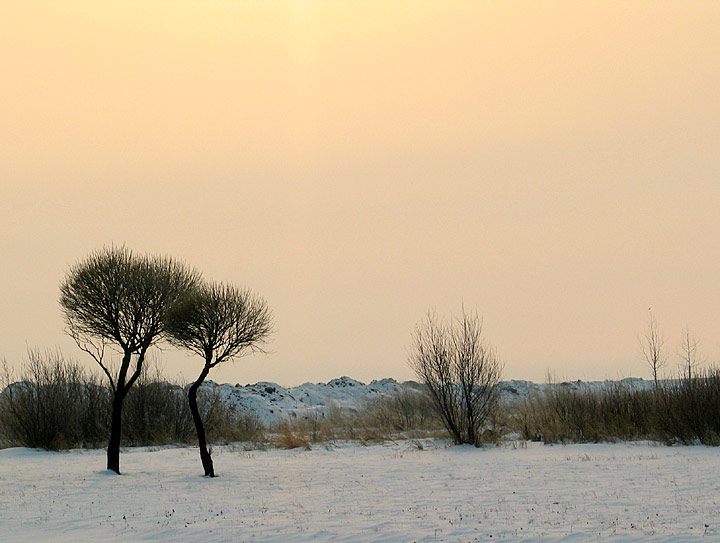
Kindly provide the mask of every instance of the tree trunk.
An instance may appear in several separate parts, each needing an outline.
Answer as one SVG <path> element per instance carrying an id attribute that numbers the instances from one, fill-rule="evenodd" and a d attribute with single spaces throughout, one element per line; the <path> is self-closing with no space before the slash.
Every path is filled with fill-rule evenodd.
<path id="1" fill-rule="evenodd" d="M 116 390 L 113 398 L 111 420 L 110 436 L 107 451 L 107 469 L 113 471 L 120 475 L 119 459 L 121 435 L 121 431 L 123 396 L 121 390 Z"/>
<path id="2" fill-rule="evenodd" d="M 110 435 L 107 451 L 107 469 L 120 475 L 119 463 L 119 459 L 121 436 L 122 412 L 123 403 L 129 387 L 126 387 L 126 379 L 132 356 L 132 351 L 125 351 L 123 357 L 115 386 L 112 405 Z"/>
<path id="3" fill-rule="evenodd" d="M 206 364 L 197 380 L 191 386 L 188 392 L 189 405 L 192 415 L 196 430 L 200 452 L 200 456 L 204 471 L 205 476 L 211 477 L 215 477 L 214 469 L 212 459 L 207 447 L 206 437 L 203 423 L 199 411 L 197 403 L 197 391 L 209 372 L 210 367 Z"/>

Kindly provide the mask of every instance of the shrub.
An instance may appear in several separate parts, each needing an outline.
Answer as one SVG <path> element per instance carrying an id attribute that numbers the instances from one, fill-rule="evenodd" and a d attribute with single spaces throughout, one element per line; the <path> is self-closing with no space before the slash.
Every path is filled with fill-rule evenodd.
<path id="1" fill-rule="evenodd" d="M 125 446 L 148 445 L 159 445 L 171 443 L 189 443 L 193 437 L 193 426 L 184 391 L 180 385 L 167 382 L 162 379 L 161 369 L 151 363 L 144 368 L 134 387 L 129 391 L 124 403 L 122 429 L 122 442 Z"/>
<path id="2" fill-rule="evenodd" d="M 498 386 L 502 372 L 502 365 L 493 351 L 481 338 L 482 324 L 477 314 L 468 314 L 464 312 L 450 323 L 439 321 L 431 312 L 422 324 L 416 327 L 413 347 L 409 361 L 417 376 L 426 387 L 448 432 L 456 444 L 467 443 L 480 446 L 486 424 L 493 415 L 498 403 Z"/>
<path id="3" fill-rule="evenodd" d="M 252 413 L 238 412 L 233 405 L 225 401 L 218 390 L 212 390 L 200 389 L 198 393 L 198 407 L 205 424 L 208 440 L 212 443 L 229 443 L 239 441 L 259 443 L 265 441 L 265 428 L 258 416 Z M 194 429 L 188 442 L 195 442 Z"/>
<path id="4" fill-rule="evenodd" d="M 123 444 L 127 446 L 140 445 L 183 444 L 196 442 L 195 428 L 187 399 L 187 390 L 179 384 L 164 380 L 161 369 L 156 364 L 149 364 L 145 369 L 126 399 L 123 415 Z M 223 400 L 218 389 L 201 389 L 198 392 L 197 402 L 200 413 L 205 423 L 208 440 L 212 443 L 229 443 L 235 441 L 263 441 L 263 427 L 256 415 L 239 413 L 229 404 Z"/>
<path id="5" fill-rule="evenodd" d="M 690 378 L 685 377 L 665 384 L 659 391 L 657 401 L 657 429 L 658 437 L 668 442 L 675 442 L 685 444 L 701 443 L 708 445 L 720 445 L 720 369 L 712 367 L 704 370 L 696 371 L 695 376 Z"/>
<path id="6" fill-rule="evenodd" d="M 108 391 L 99 385 L 97 379 L 74 360 L 66 360 L 59 351 L 40 352 L 36 350 L 28 352 L 28 360 L 24 365 L 19 376 L 19 381 L 13 382 L 12 375 L 5 363 L 3 380 L 6 385 L 2 394 L 3 432 L 7 442 L 28 447 L 52 450 L 78 446 L 93 446 L 103 440 L 107 427 L 104 407 L 108 405 Z"/>
<path id="7" fill-rule="evenodd" d="M 109 426 L 108 416 L 112 395 L 108 387 L 101 384 L 98 378 L 73 360 L 65 359 L 59 351 L 43 353 L 31 351 L 16 380 L 4 363 L 0 386 L 4 390 L 0 396 L 0 446 L 22 446 L 55 450 L 76 447 L 97 447 L 104 443 Z M 144 370 L 126 398 L 123 414 L 122 443 L 126 446 L 190 443 L 194 441 L 194 428 L 184 387 L 163 380 L 161 370 L 151 363 Z M 197 400 L 200 410 L 207 423 L 209 439 L 213 442 L 252 441 L 256 442 L 264 439 L 263 428 L 257 417 L 237 412 L 221 398 L 218 392 L 201 390 Z"/>

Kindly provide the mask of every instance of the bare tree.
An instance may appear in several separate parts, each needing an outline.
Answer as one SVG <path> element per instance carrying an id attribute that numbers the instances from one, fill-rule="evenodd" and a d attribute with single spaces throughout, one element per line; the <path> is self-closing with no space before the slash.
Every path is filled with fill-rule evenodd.
<path id="1" fill-rule="evenodd" d="M 476 313 L 468 314 L 463 310 L 462 315 L 448 324 L 437 319 L 434 313 L 428 313 L 426 320 L 415 328 L 413 349 L 408 362 L 418 377 L 426 386 L 436 406 L 447 429 L 456 444 L 467 443 L 479 446 L 483 426 L 496 407 L 498 398 L 497 386 L 500 381 L 503 367 L 492 348 L 485 344 L 481 338 L 482 324 Z"/>
<path id="2" fill-rule="evenodd" d="M 692 379 L 695 370 L 701 363 L 698 359 L 697 355 L 698 347 L 698 342 L 695 336 L 691 335 L 690 329 L 686 326 L 682 335 L 680 348 L 678 353 L 681 360 L 680 364 L 681 370 L 685 378 Z"/>
<path id="3" fill-rule="evenodd" d="M 179 262 L 167 257 L 136 255 L 123 246 L 107 248 L 91 253 L 86 259 L 71 267 L 60 287 L 60 303 L 67 326 L 66 330 L 80 348 L 92 356 L 109 380 L 113 396 L 107 458 L 107 468 L 119 474 L 119 457 L 123 400 L 140 375 L 149 349 L 165 336 L 165 313 L 179 296 L 199 281 L 199 274 Z M 122 357 L 119 364 L 109 364 L 105 358 L 106 345 L 118 351 Z"/>
<path id="4" fill-rule="evenodd" d="M 167 315 L 167 324 L 172 342 L 201 356 L 204 361 L 202 371 L 188 390 L 188 399 L 197 433 L 201 460 L 206 476 L 215 477 L 211 455 L 208 450 L 204 427 L 197 403 L 197 391 L 213 367 L 258 349 L 272 329 L 272 317 L 266 302 L 248 290 L 221 283 L 201 284 L 190 291 L 173 306 Z"/>
<path id="5" fill-rule="evenodd" d="M 651 310 L 648 324 L 643 336 L 638 338 L 640 345 L 642 355 L 652 374 L 655 388 L 657 389 L 658 385 L 658 374 L 660 369 L 666 365 L 667 361 L 663 352 L 664 338 L 659 330 L 657 322 L 654 315 Z"/>

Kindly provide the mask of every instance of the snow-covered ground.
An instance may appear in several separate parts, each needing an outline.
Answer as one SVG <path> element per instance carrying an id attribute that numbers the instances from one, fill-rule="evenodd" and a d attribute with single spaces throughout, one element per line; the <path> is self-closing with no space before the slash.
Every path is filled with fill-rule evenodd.
<path id="1" fill-rule="evenodd" d="M 703 447 L 669 447 L 646 444 L 614 444 L 485 448 L 449 447 L 430 441 L 420 450 L 415 441 L 369 446 L 342 444 L 330 449 L 246 451 L 239 447 L 217 448 L 214 455 L 218 479 L 203 479 L 196 448 L 127 450 L 121 456 L 122 477 L 103 471 L 103 450 L 54 453 L 12 448 L 0 451 L 0 542 L 168 541 L 189 542 L 466 542 L 504 540 L 586 542 L 602 540 L 644 542 L 720 541 L 720 449 Z"/>

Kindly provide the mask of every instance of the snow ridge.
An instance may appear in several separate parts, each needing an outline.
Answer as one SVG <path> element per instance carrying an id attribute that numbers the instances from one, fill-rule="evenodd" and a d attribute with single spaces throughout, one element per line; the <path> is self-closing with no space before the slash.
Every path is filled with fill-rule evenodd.
<path id="1" fill-rule="evenodd" d="M 344 376 L 325 383 L 307 383 L 294 387 L 286 388 L 274 382 L 262 382 L 245 385 L 218 384 L 212 381 L 206 381 L 200 390 L 216 394 L 239 412 L 245 413 L 255 416 L 264 424 L 272 424 L 289 419 L 327 416 L 332 410 L 338 408 L 350 413 L 357 412 L 375 400 L 405 391 L 417 391 L 422 389 L 422 385 L 413 381 L 399 382 L 391 378 L 372 381 L 368 384 Z M 600 381 L 590 382 L 578 381 L 558 383 L 553 385 L 538 384 L 530 381 L 516 380 L 503 381 L 500 385 L 501 398 L 510 402 L 524 399 L 535 393 L 541 393 L 550 386 L 571 390 L 596 390 L 603 387 L 618 383 L 628 387 L 641 389 L 650 388 L 653 382 L 637 378 L 627 378 L 620 381 Z"/>

